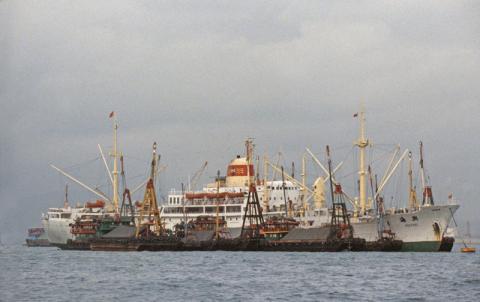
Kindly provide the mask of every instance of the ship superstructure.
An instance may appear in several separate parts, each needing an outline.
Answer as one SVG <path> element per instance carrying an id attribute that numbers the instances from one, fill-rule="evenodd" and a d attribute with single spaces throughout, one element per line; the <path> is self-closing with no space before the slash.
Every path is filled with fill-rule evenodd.
<path id="1" fill-rule="evenodd" d="M 184 192 L 176 190 L 171 190 L 167 199 L 167 203 L 162 206 L 162 219 L 167 229 L 174 229 L 175 225 L 183 223 L 204 215 L 216 215 L 217 209 L 222 219 L 226 221 L 228 227 L 234 236 L 241 230 L 244 209 L 246 205 L 249 185 L 255 183 L 260 202 L 263 206 L 263 215 L 267 217 L 292 215 L 301 209 L 301 188 L 289 180 L 263 181 L 256 179 L 254 166 L 251 160 L 253 152 L 253 145 L 251 140 L 246 140 L 246 156 L 237 155 L 228 165 L 226 175 L 222 177 L 217 176 L 214 183 L 208 184 L 201 190 Z"/>

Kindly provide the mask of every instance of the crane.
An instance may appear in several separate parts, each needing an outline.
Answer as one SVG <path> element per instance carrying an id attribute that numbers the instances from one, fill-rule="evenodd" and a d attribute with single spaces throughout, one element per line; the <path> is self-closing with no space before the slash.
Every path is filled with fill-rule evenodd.
<path id="1" fill-rule="evenodd" d="M 195 187 L 199 179 L 205 170 L 208 164 L 208 161 L 205 161 L 201 168 L 196 171 L 192 177 L 190 181 L 190 185 L 189 187 L 190 191 L 194 191 L 195 189 Z"/>

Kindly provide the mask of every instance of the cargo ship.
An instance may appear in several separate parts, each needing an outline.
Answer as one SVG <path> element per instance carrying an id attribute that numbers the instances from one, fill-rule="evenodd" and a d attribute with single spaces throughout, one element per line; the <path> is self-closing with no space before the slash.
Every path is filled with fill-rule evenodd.
<path id="1" fill-rule="evenodd" d="M 95 201 L 88 201 L 83 203 L 79 203 L 73 207 L 69 205 L 68 196 L 68 184 L 65 189 L 65 198 L 63 207 L 59 207 L 49 208 L 46 214 L 42 214 L 42 223 L 51 244 L 63 248 L 68 248 L 67 244 L 79 238 L 85 237 L 88 232 L 86 229 L 89 222 L 96 221 L 119 221 L 120 213 L 119 178 L 120 174 L 123 178 L 125 187 L 125 175 L 123 167 L 123 157 L 118 150 L 117 143 L 117 137 L 118 123 L 113 111 L 108 118 L 113 118 L 113 148 L 111 155 L 113 158 L 113 170 L 109 168 L 102 149 L 100 145 L 98 145 L 101 157 L 105 166 L 110 183 L 111 181 L 113 195 L 111 198 L 107 196 L 97 188 L 93 188 L 89 186 L 63 170 L 53 165 L 51 167 L 69 179 L 85 189 L 96 195 L 99 199 Z M 124 209 L 131 206 L 125 204 L 121 204 Z M 121 167 L 120 173 L 118 165 L 120 161 Z M 86 226 L 84 228 L 77 226 Z"/>
<path id="2" fill-rule="evenodd" d="M 365 134 L 365 115 L 363 111 L 355 115 L 360 119 L 360 138 L 354 143 L 359 149 L 359 171 L 359 196 L 354 198 L 349 197 L 349 214 L 355 235 L 369 242 L 376 242 L 384 236 L 380 233 L 388 233 L 403 242 L 402 251 L 451 251 L 454 239 L 446 235 L 450 222 L 459 205 L 450 200 L 442 205 L 434 202 L 432 190 L 424 174 L 423 159 L 423 144 L 421 148 L 420 170 L 423 190 L 421 203 L 416 198 L 416 190 L 413 185 L 411 152 L 407 149 L 397 158 L 395 153 L 382 180 L 371 197 L 367 197 L 368 175 L 371 179 L 371 172 L 367 170 L 365 154 L 370 143 Z M 298 180 L 264 158 L 264 171 L 270 168 L 282 176 L 282 180 L 267 180 L 268 176 L 256 177 L 253 163 L 253 145 L 251 140 L 247 140 L 245 157 L 238 156 L 228 164 L 226 177 L 217 177 L 215 183 L 209 184 L 200 191 L 184 191 L 172 190 L 169 195 L 166 204 L 162 206 L 161 215 L 166 227 L 172 229 L 177 225 L 203 215 L 213 215 L 218 205 L 221 217 L 225 220 L 229 229 L 234 236 L 238 236 L 243 216 L 249 184 L 255 182 L 262 207 L 263 215 L 267 218 L 280 216 L 293 218 L 300 222 L 300 228 L 317 228 L 330 223 L 332 211 L 326 206 L 324 184 L 329 175 L 315 179 L 312 187 L 306 186 L 305 157 L 302 163 L 302 179 Z M 396 207 L 385 208 L 382 197 L 382 191 L 395 171 L 408 155 L 410 169 L 409 176 L 410 184 L 408 205 L 402 208 Z M 327 170 L 308 148 L 307 150 L 325 172 Z M 379 200 L 382 200 L 382 213 L 381 218 L 377 210 Z M 379 234 L 380 223 L 384 226 Z"/>
<path id="3" fill-rule="evenodd" d="M 390 161 L 382 180 L 374 185 L 372 172 L 366 162 L 367 147 L 372 145 L 366 136 L 365 125 L 365 114 L 363 110 L 353 116 L 358 118 L 360 122 L 360 136 L 353 144 L 358 148 L 358 176 L 359 196 L 354 198 L 350 197 L 352 225 L 356 235 L 367 240 L 367 242 L 380 239 L 379 224 L 384 224 L 384 231 L 393 234 L 395 238 L 403 241 L 402 251 L 417 251 L 424 252 L 451 251 L 454 238 L 448 235 L 449 226 L 454 214 L 459 207 L 450 195 L 448 201 L 440 204 L 434 201 L 433 192 L 424 168 L 423 145 L 420 141 L 420 163 L 419 171 L 422 190 L 422 200 L 417 200 L 416 188 L 413 181 L 412 154 L 407 148 L 402 155 L 397 158 L 399 147 L 395 152 Z M 405 159 L 408 159 L 408 169 L 409 197 L 405 207 L 396 207 L 386 208 L 382 196 L 382 191 L 396 170 Z M 314 210 L 304 218 L 309 226 L 321 225 L 330 220 L 328 208 L 322 207 Z M 372 189 L 372 197 L 367 196 L 367 189 Z M 382 212 L 381 218 L 378 212 L 378 206 Z M 318 164 L 322 164 L 315 158 Z M 314 157 L 308 149 L 306 150 Z"/>
<path id="4" fill-rule="evenodd" d="M 318 177 L 311 186 L 307 186 L 306 164 L 305 155 L 302 162 L 301 180 L 297 180 L 292 173 L 286 173 L 282 167 L 272 163 L 265 157 L 263 161 L 263 178 L 254 169 L 253 140 L 247 139 L 245 144 L 246 150 L 244 156 L 237 155 L 228 165 L 225 176 L 217 175 L 214 182 L 206 185 L 200 190 L 194 190 L 198 172 L 187 189 L 170 191 L 166 203 L 160 206 L 161 224 L 166 229 L 173 230 L 180 225 L 203 216 L 212 216 L 218 214 L 225 222 L 232 237 L 239 237 L 250 185 L 254 183 L 262 208 L 262 213 L 266 220 L 275 217 L 286 217 L 294 219 L 300 223 L 299 227 L 305 229 L 323 227 L 331 221 L 332 211 L 326 205 L 324 185 L 329 174 L 325 172 L 326 176 Z M 372 188 L 371 173 L 365 158 L 366 148 L 371 145 L 365 134 L 365 115 L 363 111 L 356 115 L 360 120 L 360 137 L 354 143 L 358 150 L 359 197 L 352 198 L 347 196 L 349 204 L 348 212 L 355 235 L 369 242 L 377 242 L 386 233 L 403 242 L 403 251 L 439 251 L 446 248 L 442 247 L 450 221 L 459 205 L 434 203 L 432 188 L 427 184 L 423 169 L 423 155 L 421 150 L 420 170 L 422 178 L 422 202 L 417 202 L 415 189 L 412 184 L 411 153 L 407 150 L 398 158 L 392 157 L 385 175 L 377 186 L 371 197 L 367 197 L 368 175 Z M 114 123 L 114 167 L 112 172 L 106 167 L 112 183 L 113 199 L 109 198 L 97 190 L 92 189 L 55 167 L 60 172 L 102 198 L 108 205 L 104 208 L 94 209 L 83 206 L 79 208 L 50 208 L 43 221 L 50 241 L 54 244 L 66 244 L 68 240 L 73 240 L 77 237 L 72 233 L 71 226 L 76 219 L 81 219 L 87 215 L 112 216 L 119 214 L 118 174 L 116 163 L 118 154 L 116 144 L 116 130 L 118 126 Z M 383 203 L 382 191 L 397 168 L 408 154 L 410 165 L 410 193 L 407 207 L 402 208 L 394 207 L 387 208 Z M 139 204 L 131 209 L 138 224 Z M 307 149 L 314 161 L 326 172 L 321 162 Z M 334 168 L 333 173 L 341 166 Z M 378 211 L 380 205 L 382 210 Z"/>

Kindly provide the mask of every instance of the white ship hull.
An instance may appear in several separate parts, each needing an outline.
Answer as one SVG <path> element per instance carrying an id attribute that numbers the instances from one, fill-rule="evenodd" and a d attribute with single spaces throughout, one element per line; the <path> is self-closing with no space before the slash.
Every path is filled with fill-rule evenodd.
<path id="1" fill-rule="evenodd" d="M 440 205 L 438 206 L 428 206 L 422 207 L 417 210 L 408 212 L 403 210 L 393 214 L 386 214 L 384 218 L 386 228 L 391 230 L 395 234 L 395 238 L 403 241 L 403 251 L 439 251 L 440 244 L 453 215 L 459 207 L 459 205 Z M 377 221 L 376 217 L 368 219 L 352 219 L 355 237 L 363 238 L 368 241 L 374 241 L 378 240 Z M 227 212 L 219 214 L 226 219 L 227 226 L 231 231 L 232 235 L 238 235 L 243 221 L 243 213 L 228 214 Z M 162 216 L 166 227 L 172 229 L 174 225 L 184 220 L 184 216 L 180 214 L 171 214 Z M 317 217 L 313 227 L 330 222 L 330 215 L 326 215 L 322 217 Z M 266 217 L 271 216 L 280 216 L 285 214 L 282 212 L 271 212 L 264 213 Z M 209 214 L 203 213 L 193 215 L 189 215 L 187 219 L 195 219 L 197 216 Z M 326 208 L 324 212 L 328 212 Z"/>
<path id="2" fill-rule="evenodd" d="M 71 224 L 74 223 L 75 219 L 87 216 L 97 216 L 95 217 L 103 216 L 104 211 L 103 208 L 89 208 L 81 207 L 79 208 L 50 208 L 46 215 L 43 215 L 42 219 L 42 223 L 49 242 L 53 245 L 63 245 L 67 244 L 68 240 L 72 240 L 75 239 L 75 235 L 71 233 Z"/>
<path id="3" fill-rule="evenodd" d="M 440 205 L 438 206 L 429 206 L 421 207 L 418 211 L 390 214 L 385 215 L 385 226 L 395 233 L 395 238 L 403 241 L 404 244 L 402 250 L 409 251 L 438 251 L 444 234 L 446 231 L 454 213 L 459 207 L 459 205 Z M 378 239 L 377 224 L 377 219 L 374 218 L 367 222 L 354 222 L 352 223 L 356 237 L 364 238 L 368 241 L 374 241 Z"/>
<path id="4" fill-rule="evenodd" d="M 70 224 L 74 221 L 70 219 L 44 219 L 42 222 L 44 228 L 49 242 L 54 245 L 61 245 L 66 244 L 69 239 L 74 239 L 74 235 L 70 233 Z"/>

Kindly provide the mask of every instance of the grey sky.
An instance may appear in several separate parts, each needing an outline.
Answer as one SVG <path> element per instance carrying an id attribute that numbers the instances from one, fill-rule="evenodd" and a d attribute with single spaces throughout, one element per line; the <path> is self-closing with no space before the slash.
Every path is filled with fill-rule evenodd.
<path id="1" fill-rule="evenodd" d="M 396 144 L 416 150 L 419 139 L 425 142 L 428 169 L 437 199 L 444 200 L 452 190 L 462 207 L 457 216 L 459 222 L 470 220 L 476 231 L 480 229 L 478 218 L 480 131 L 480 6 L 478 1 L 116 1 L 0 1 L 0 203 L 0 228 L 3 238 L 21 239 L 27 227 L 39 225 L 40 213 L 48 207 L 61 204 L 64 180 L 47 165 L 53 163 L 66 168 L 98 157 L 96 144 L 101 143 L 107 150 L 111 145 L 111 124 L 106 115 L 114 109 L 118 114 L 120 125 L 120 144 L 125 155 L 128 177 L 146 173 L 152 141 L 157 141 L 167 168 L 161 183 L 162 193 L 184 181 L 208 159 L 210 164 L 202 183 L 218 169 L 222 170 L 233 155 L 243 152 L 243 139 L 248 136 L 255 137 L 259 153 L 267 152 L 272 155 L 282 149 L 287 162 L 298 161 L 306 145 L 321 155 L 326 144 L 339 148 L 351 143 L 356 136 L 358 126 L 352 116 L 361 101 L 367 105 L 368 131 L 374 142 Z M 97 162 L 68 170 L 92 185 L 106 182 L 103 167 Z M 71 199 L 83 201 L 94 196 L 72 186 Z M 138 176 L 130 181 L 134 185 L 143 178 Z"/>

